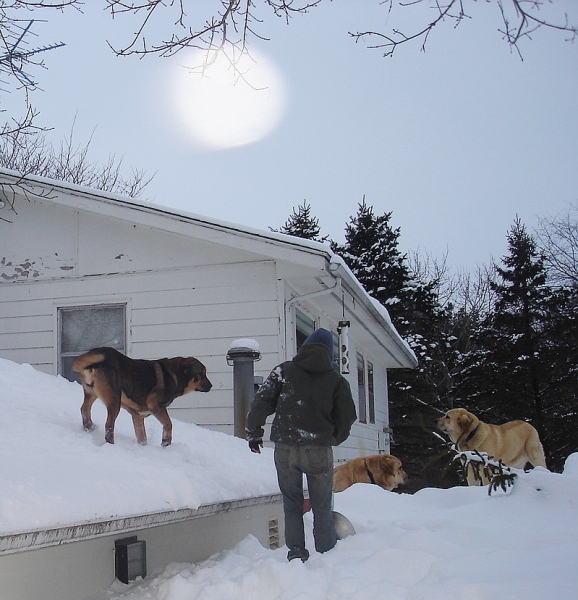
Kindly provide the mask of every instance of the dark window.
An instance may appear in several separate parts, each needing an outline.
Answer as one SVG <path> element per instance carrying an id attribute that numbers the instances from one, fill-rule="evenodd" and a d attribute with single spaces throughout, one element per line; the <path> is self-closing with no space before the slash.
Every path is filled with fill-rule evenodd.
<path id="1" fill-rule="evenodd" d="M 369 423 L 375 423 L 375 406 L 374 383 L 374 375 L 373 364 L 368 361 L 367 364 L 367 379 L 368 401 Z"/>
<path id="2" fill-rule="evenodd" d="M 365 362 L 363 357 L 359 354 L 357 355 L 358 377 L 358 411 L 359 421 L 363 423 L 367 422 L 366 392 L 365 383 Z"/>
<path id="3" fill-rule="evenodd" d="M 298 350 L 307 338 L 315 329 L 315 321 L 300 311 L 296 309 L 296 349 Z"/>

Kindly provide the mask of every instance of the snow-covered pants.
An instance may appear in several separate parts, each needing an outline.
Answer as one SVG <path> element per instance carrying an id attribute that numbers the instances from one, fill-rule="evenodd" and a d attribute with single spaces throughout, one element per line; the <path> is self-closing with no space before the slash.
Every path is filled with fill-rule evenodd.
<path id="1" fill-rule="evenodd" d="M 308 554 L 305 548 L 305 540 L 303 518 L 303 474 L 307 479 L 307 483 L 314 521 L 313 535 L 317 552 L 325 552 L 333 548 L 337 541 L 337 537 L 332 512 L 333 478 L 333 451 L 331 447 L 318 446 L 275 444 L 275 462 L 280 490 L 283 496 L 285 524 L 285 539 L 290 555 L 307 558 Z"/>

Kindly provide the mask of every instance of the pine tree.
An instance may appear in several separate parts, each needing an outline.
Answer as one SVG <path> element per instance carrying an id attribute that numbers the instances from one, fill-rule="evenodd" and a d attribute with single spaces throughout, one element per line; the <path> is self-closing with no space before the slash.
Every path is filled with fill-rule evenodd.
<path id="1" fill-rule="evenodd" d="M 509 254 L 502 259 L 503 267 L 494 265 L 496 280 L 491 284 L 496 297 L 493 310 L 481 324 L 474 336 L 475 349 L 464 355 L 461 390 L 465 400 L 464 405 L 486 421 L 500 423 L 515 419 L 528 420 L 537 428 L 545 448 L 548 462 L 552 468 L 559 469 L 563 464 L 565 448 L 577 448 L 576 396 L 577 342 L 576 295 L 569 290 L 555 290 L 548 285 L 544 256 L 538 251 L 536 242 L 518 218 L 507 235 Z M 573 423 L 573 434 L 568 430 L 567 423 Z"/>
<path id="2" fill-rule="evenodd" d="M 448 331 L 451 326 L 450 313 L 440 307 L 436 291 L 436 281 L 422 281 L 412 273 L 406 257 L 399 250 L 400 229 L 391 226 L 391 212 L 380 215 L 375 214 L 372 207 L 367 205 L 364 199 L 358 206 L 358 212 L 346 225 L 344 246 L 333 244 L 334 251 L 341 255 L 368 293 L 386 307 L 396 328 L 414 350 L 419 362 L 416 370 L 393 370 L 389 371 L 390 414 L 394 443 L 392 451 L 401 459 L 415 489 L 432 484 L 439 484 L 442 477 L 438 465 L 432 466 L 427 463 L 440 451 L 440 441 L 432 433 L 434 419 L 446 406 L 446 399 L 452 387 L 452 376 L 455 348 Z"/>
<path id="3" fill-rule="evenodd" d="M 345 229 L 345 245 L 332 244 L 333 251 L 341 255 L 367 292 L 387 308 L 394 320 L 402 316 L 405 297 L 410 288 L 410 275 L 405 254 L 403 256 L 397 247 L 401 229 L 393 229 L 390 224 L 392 212 L 378 216 L 374 215 L 373 207 L 367 205 L 364 197 L 358 208 L 357 215 L 351 218 Z"/>
<path id="4" fill-rule="evenodd" d="M 271 229 L 272 231 L 301 238 L 324 242 L 328 239 L 328 236 L 321 237 L 319 222 L 316 217 L 311 216 L 311 206 L 305 203 L 298 206 L 296 211 L 293 206 L 293 212 L 282 227 L 277 230 Z"/>

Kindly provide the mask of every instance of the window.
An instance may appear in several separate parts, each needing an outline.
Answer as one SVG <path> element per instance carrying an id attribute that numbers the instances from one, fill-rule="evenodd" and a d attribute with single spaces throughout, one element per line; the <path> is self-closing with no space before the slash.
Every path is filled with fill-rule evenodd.
<path id="1" fill-rule="evenodd" d="M 296 349 L 298 350 L 307 338 L 315 329 L 315 321 L 302 312 L 296 309 Z"/>
<path id="2" fill-rule="evenodd" d="M 338 335 L 334 332 L 332 332 L 333 340 L 333 361 L 338 372 L 339 372 L 340 362 L 340 350 L 339 339 Z"/>
<path id="3" fill-rule="evenodd" d="M 359 421 L 363 423 L 367 423 L 366 389 L 365 384 L 365 362 L 362 355 L 358 354 L 357 356 L 358 378 L 358 413 Z"/>
<path id="4" fill-rule="evenodd" d="M 81 354 L 95 347 L 107 346 L 112 347 L 124 353 L 126 348 L 126 331 L 125 320 L 126 306 L 122 304 L 112 304 L 62 308 L 58 309 L 59 329 L 58 341 L 59 345 L 59 372 L 62 376 L 71 381 L 77 381 L 77 374 L 72 370 L 71 366 L 74 359 Z"/>
<path id="5" fill-rule="evenodd" d="M 368 399 L 368 403 L 369 423 L 375 423 L 375 405 L 374 382 L 374 375 L 373 364 L 368 361 L 367 364 L 367 381 Z"/>

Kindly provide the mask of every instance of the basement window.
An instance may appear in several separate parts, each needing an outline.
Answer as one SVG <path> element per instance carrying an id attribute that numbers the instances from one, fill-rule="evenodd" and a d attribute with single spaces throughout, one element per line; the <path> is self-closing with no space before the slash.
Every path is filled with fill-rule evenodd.
<path id="1" fill-rule="evenodd" d="M 58 336 L 59 358 L 58 373 L 70 381 L 78 381 L 77 374 L 71 368 L 72 363 L 77 356 L 94 348 L 106 346 L 114 348 L 119 351 L 125 353 L 126 349 L 126 304 L 109 304 L 105 305 L 96 305 L 58 308 Z"/>

